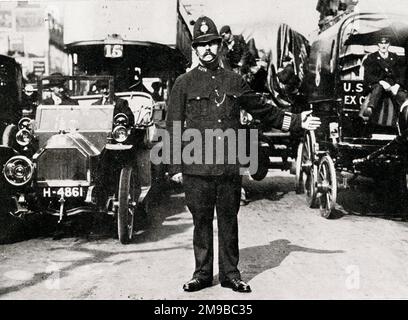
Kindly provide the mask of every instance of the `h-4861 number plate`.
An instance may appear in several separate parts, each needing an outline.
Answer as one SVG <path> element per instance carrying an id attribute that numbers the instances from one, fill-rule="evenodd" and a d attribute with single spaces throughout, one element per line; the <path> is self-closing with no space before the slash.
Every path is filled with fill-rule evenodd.
<path id="1" fill-rule="evenodd" d="M 53 187 L 45 187 L 47 188 L 43 188 L 42 193 L 43 197 L 62 197 L 62 196 L 66 198 L 75 197 L 83 197 L 86 195 L 85 191 L 83 187 L 61 187 L 57 188 Z"/>

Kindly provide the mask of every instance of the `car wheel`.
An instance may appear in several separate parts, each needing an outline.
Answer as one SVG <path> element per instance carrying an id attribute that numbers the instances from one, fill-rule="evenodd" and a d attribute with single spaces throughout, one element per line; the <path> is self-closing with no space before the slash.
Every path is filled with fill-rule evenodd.
<path id="1" fill-rule="evenodd" d="M 127 167 L 122 168 L 120 175 L 119 183 L 118 198 L 118 213 L 117 217 L 118 227 L 118 233 L 119 241 L 123 244 L 129 243 L 132 239 L 133 233 L 134 217 L 137 206 L 137 199 L 139 192 L 138 193 L 137 179 L 136 175 L 132 167 L 127 166 Z"/>

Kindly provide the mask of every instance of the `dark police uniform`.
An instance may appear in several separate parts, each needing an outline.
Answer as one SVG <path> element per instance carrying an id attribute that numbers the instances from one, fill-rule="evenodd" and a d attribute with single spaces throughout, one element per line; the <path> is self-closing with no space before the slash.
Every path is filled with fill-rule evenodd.
<path id="1" fill-rule="evenodd" d="M 401 71 L 402 65 L 397 54 L 388 51 L 388 57 L 386 60 L 380 56 L 379 51 L 368 55 L 363 64 L 364 66 L 364 82 L 366 87 L 371 93 L 369 97 L 368 107 L 377 108 L 385 93 L 384 88 L 379 83 L 379 81 L 383 80 L 387 82 L 392 86 L 398 84 L 401 86 L 395 98 L 398 105 L 400 105 L 404 102 L 406 95 L 402 90 L 404 85 L 403 80 L 403 75 Z"/>
<path id="2" fill-rule="evenodd" d="M 240 279 L 240 274 L 237 267 L 239 258 L 237 214 L 240 204 L 241 177 L 239 173 L 240 164 L 227 164 L 228 157 L 224 158 L 224 164 L 204 163 L 206 148 L 212 147 L 214 156 L 216 152 L 215 145 L 206 146 L 205 139 L 205 129 L 219 129 L 223 130 L 232 129 L 236 134 L 240 126 L 240 106 L 257 118 L 261 118 L 263 122 L 285 131 L 295 128 L 301 128 L 301 116 L 283 112 L 278 108 L 267 103 L 262 96 L 252 92 L 241 76 L 217 66 L 214 70 L 199 66 L 176 79 L 170 97 L 167 118 L 167 129 L 171 137 L 171 150 L 182 142 L 173 133 L 173 129 L 176 125 L 181 126 L 185 129 L 197 129 L 201 134 L 203 145 L 202 153 L 203 163 L 175 163 L 175 157 L 173 153 L 169 173 L 173 174 L 182 172 L 187 205 L 193 216 L 194 228 L 193 242 L 196 266 L 193 277 L 208 282 L 212 280 L 213 272 L 213 225 L 214 207 L 217 211 L 217 215 L 219 246 L 219 276 L 221 284 L 226 280 Z M 215 26 L 209 18 L 203 17 L 197 20 L 198 25 L 204 20 L 210 28 L 215 28 L 214 33 L 218 34 Z M 228 140 L 219 135 L 215 139 L 222 140 L 224 151 L 228 152 Z M 195 39 L 200 36 L 199 30 L 195 30 L 194 35 Z"/>

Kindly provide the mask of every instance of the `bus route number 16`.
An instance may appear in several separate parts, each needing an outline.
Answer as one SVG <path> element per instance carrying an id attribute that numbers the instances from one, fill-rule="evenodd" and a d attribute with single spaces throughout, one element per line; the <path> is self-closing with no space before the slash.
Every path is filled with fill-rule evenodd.
<path id="1" fill-rule="evenodd" d="M 108 58 L 119 58 L 123 56 L 123 45 L 117 44 L 106 44 L 104 47 L 104 56 Z"/>

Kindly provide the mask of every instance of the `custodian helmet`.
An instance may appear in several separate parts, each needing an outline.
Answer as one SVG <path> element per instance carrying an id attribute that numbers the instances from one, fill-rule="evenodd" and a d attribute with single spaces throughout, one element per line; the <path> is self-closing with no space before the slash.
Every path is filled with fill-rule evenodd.
<path id="1" fill-rule="evenodd" d="M 193 38 L 192 45 L 195 46 L 199 43 L 204 43 L 209 42 L 215 40 L 221 41 L 221 38 L 219 34 L 216 26 L 214 22 L 209 18 L 205 16 L 200 17 L 196 20 L 193 31 Z"/>

